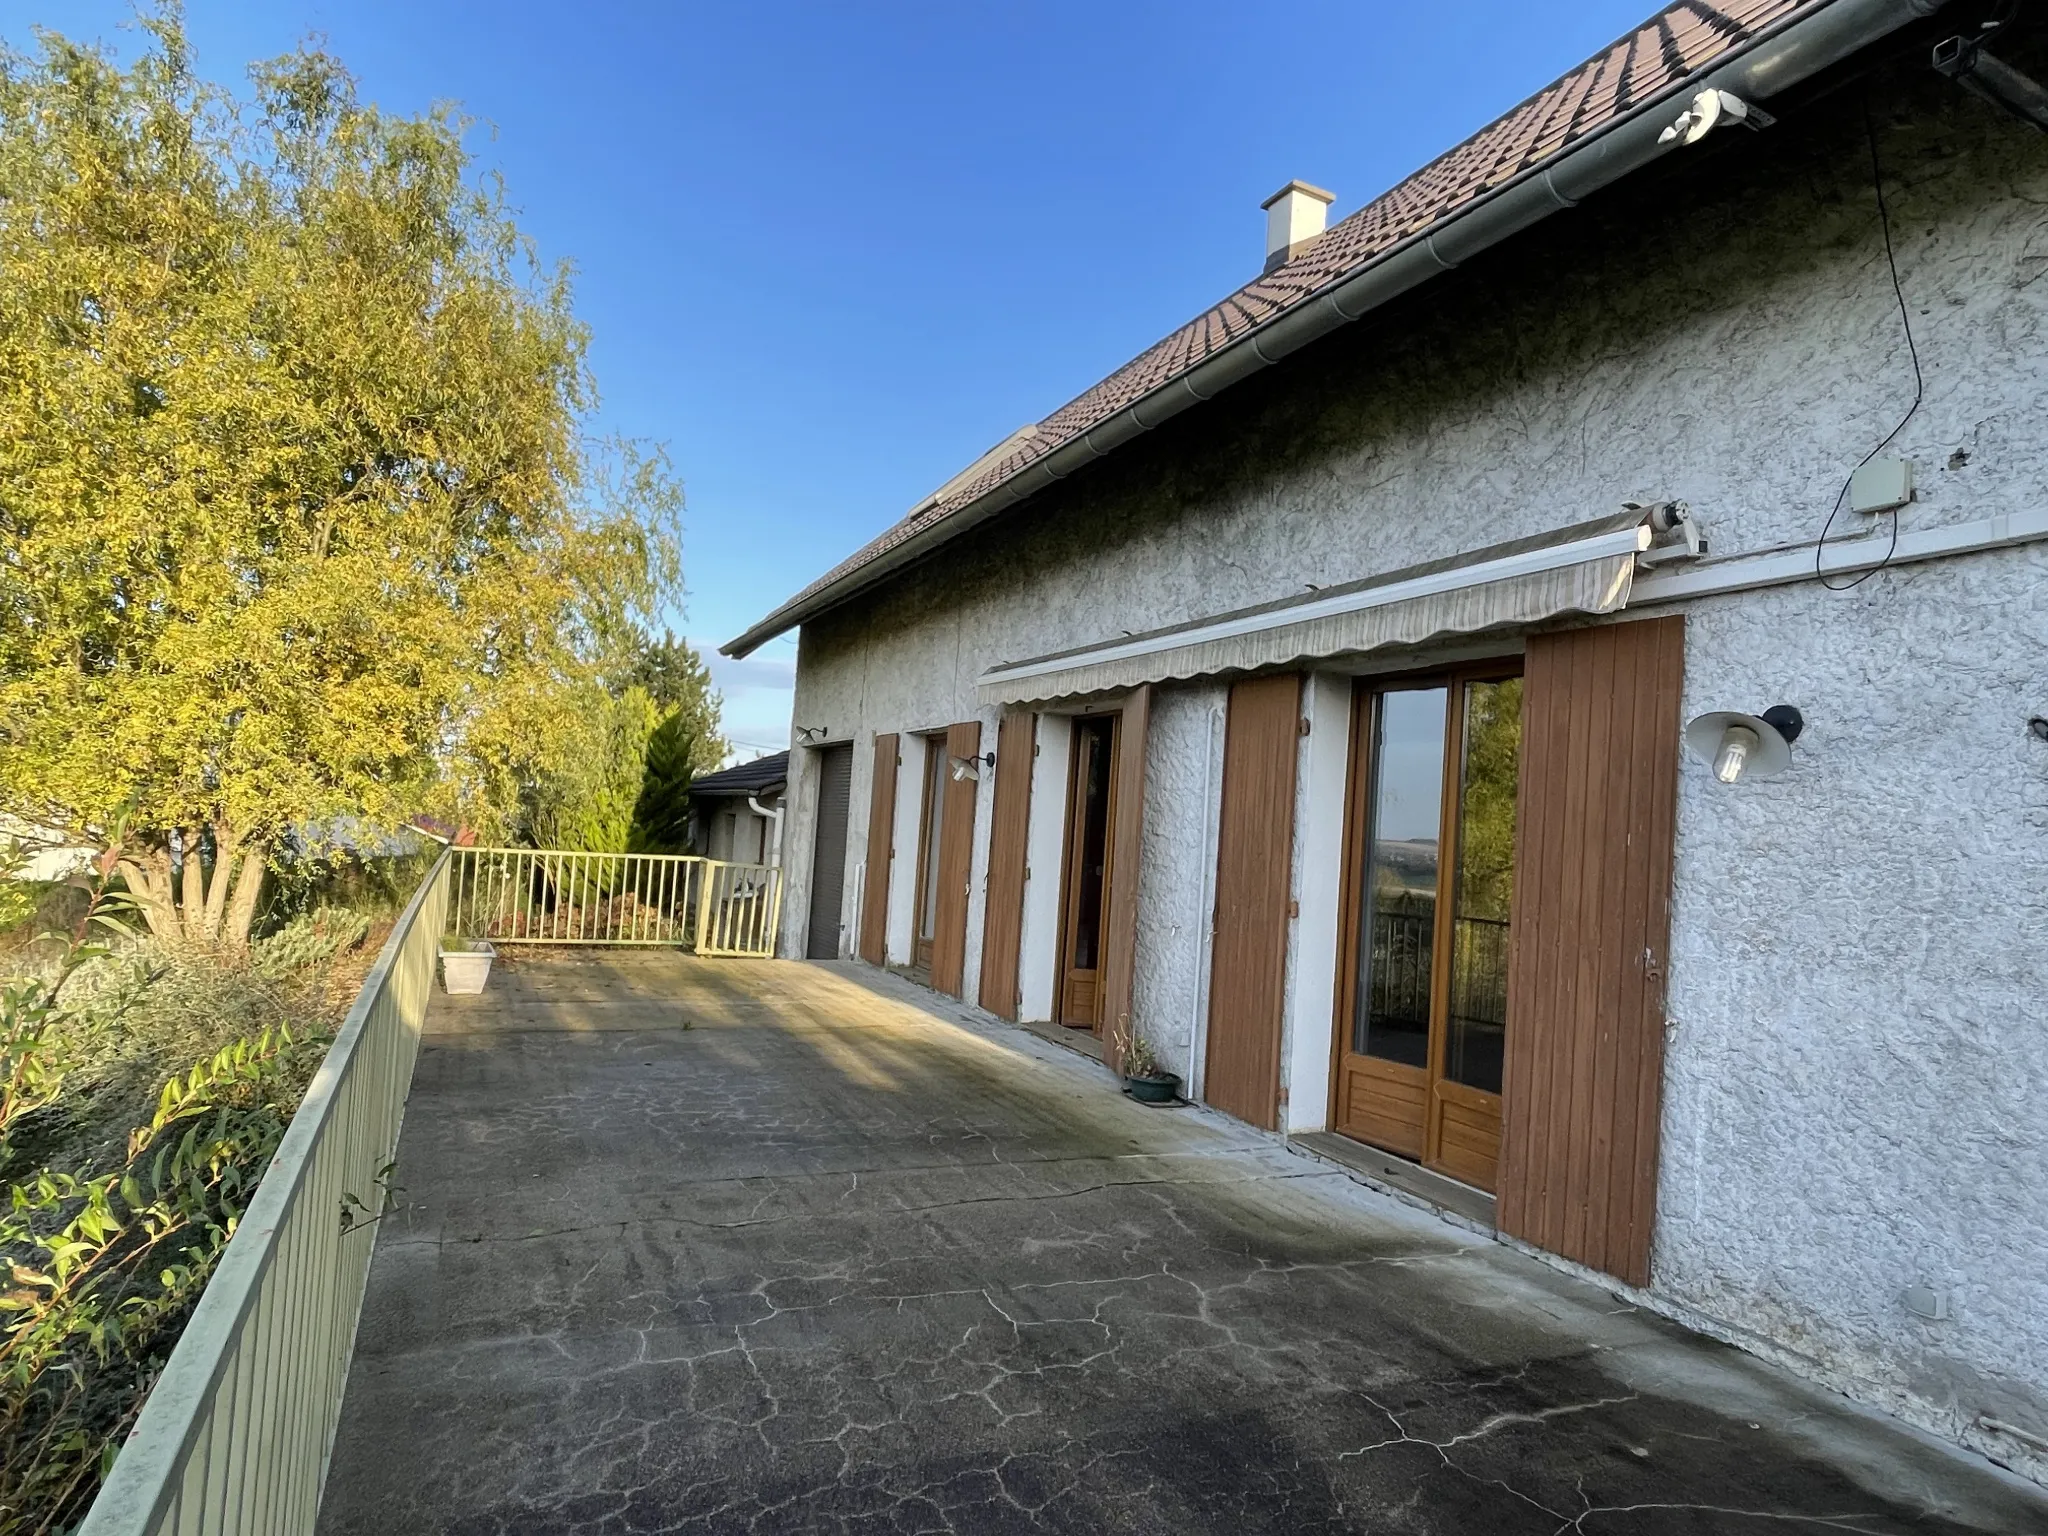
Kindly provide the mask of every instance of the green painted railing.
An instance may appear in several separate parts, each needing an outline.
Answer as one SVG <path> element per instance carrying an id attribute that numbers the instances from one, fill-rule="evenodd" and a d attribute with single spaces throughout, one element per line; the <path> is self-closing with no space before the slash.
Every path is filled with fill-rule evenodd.
<path id="1" fill-rule="evenodd" d="M 273 1536 L 313 1530 L 340 1410 L 375 1233 L 359 1214 L 381 1208 L 381 1179 L 396 1146 L 443 933 L 451 860 L 443 856 L 406 907 L 315 1077 L 83 1526 L 79 1536 Z"/>
<path id="2" fill-rule="evenodd" d="M 508 848 L 459 848 L 451 850 L 451 895 L 445 929 L 449 934 L 507 944 L 677 946 L 705 956 L 766 957 L 773 954 L 779 922 L 781 871 L 771 866 L 724 863 L 694 856 L 598 853 Z"/>

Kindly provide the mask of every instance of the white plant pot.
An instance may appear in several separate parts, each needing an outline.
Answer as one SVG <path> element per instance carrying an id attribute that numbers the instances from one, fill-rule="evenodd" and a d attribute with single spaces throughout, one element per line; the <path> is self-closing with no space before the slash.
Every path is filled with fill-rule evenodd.
<path id="1" fill-rule="evenodd" d="M 478 948 L 466 951 L 441 951 L 441 960 L 445 992 L 452 995 L 471 995 L 483 993 L 495 954 L 495 948 L 486 941 L 478 941 Z"/>

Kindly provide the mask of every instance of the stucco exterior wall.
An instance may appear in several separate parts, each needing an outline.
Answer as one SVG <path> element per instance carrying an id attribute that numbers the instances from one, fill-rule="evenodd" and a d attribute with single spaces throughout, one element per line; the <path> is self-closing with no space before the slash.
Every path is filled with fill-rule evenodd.
<path id="1" fill-rule="evenodd" d="M 1205 1020 L 1217 818 L 1220 805 L 1224 709 L 1227 690 L 1217 685 L 1159 689 L 1155 694 L 1148 738 L 1146 799 L 1139 904 L 1140 943 L 1134 979 L 1133 1012 L 1166 1068 L 1192 1084 Z"/>
<path id="2" fill-rule="evenodd" d="M 1849 594 L 1802 586 L 1697 601 L 1689 607 L 1686 712 L 1797 703 L 1810 720 L 1788 776 L 1724 789 L 1689 764 L 1681 788 L 1655 1293 L 1671 1305 L 1792 1356 L 1849 1391 L 2044 1476 L 2048 1460 L 1973 1426 L 1985 1414 L 2048 1437 L 2048 1003 L 2048 747 L 2026 735 L 2027 716 L 2048 712 L 2048 554 L 2038 547 L 1886 571 Z M 1915 386 L 1878 226 L 1859 114 L 1836 101 L 1758 135 L 1731 135 L 1440 280 L 1379 321 L 1342 332 L 1152 433 L 884 588 L 805 627 L 795 721 L 856 742 L 852 848 L 864 849 L 872 732 L 996 720 L 973 686 L 986 666 L 1294 593 L 1585 520 L 1630 499 L 1687 498 L 1720 555 L 1811 544 L 1850 467 L 1900 418 Z M 1925 399 L 1890 451 L 1917 461 L 1921 496 L 1902 516 L 1908 530 L 2040 507 L 2048 475 L 2048 142 L 1917 69 L 1874 93 L 1900 272 L 1925 378 Z M 1151 735 L 1137 989 L 1141 1025 L 1181 1071 L 1198 1059 L 1222 689 L 1160 689 Z M 1915 1282 L 1944 1291 L 1955 1317 L 1917 1322 L 1899 1298 Z M 970 975 L 977 965 L 988 802 L 980 804 Z"/>
<path id="3" fill-rule="evenodd" d="M 1978 1414 L 2039 1430 L 2048 1398 L 2048 833 L 2048 745 L 2029 735 L 2027 719 L 2048 710 L 2048 545 L 1909 568 L 1838 596 L 1811 585 L 1700 604 L 1689 615 L 1685 713 L 1793 701 L 1808 717 L 1788 773 L 1729 791 L 1693 762 L 1681 777 L 1655 1286 L 1708 1314 L 1814 1361 L 1862 1394 L 2007 1454 L 2025 1450 L 1974 1429 Z M 1947 1297 L 1950 1321 L 1922 1322 L 1903 1306 L 1902 1292 L 1922 1283 Z"/>

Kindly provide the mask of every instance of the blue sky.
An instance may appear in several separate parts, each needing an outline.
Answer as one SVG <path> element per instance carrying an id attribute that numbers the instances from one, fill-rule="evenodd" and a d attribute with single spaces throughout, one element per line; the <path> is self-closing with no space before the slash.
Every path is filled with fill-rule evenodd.
<path id="1" fill-rule="evenodd" d="M 630 4 L 627 0 L 188 0 L 188 26 L 202 72 L 238 82 L 245 66 L 317 33 L 357 73 L 364 96 L 398 112 L 452 99 L 479 121 L 471 146 L 499 173 L 544 257 L 573 262 L 607 430 L 666 443 L 686 484 L 690 597 L 675 625 L 710 653 L 1017 426 L 1042 416 L 1256 273 L 1263 251 L 1262 199 L 1293 176 L 1333 189 L 1340 218 L 1611 40 L 1655 8 L 1648 0 L 1298 0 L 1286 7 L 1184 2 Z M 784 639 L 739 664 L 712 658 L 742 755 L 786 745 L 794 643 Z M 126 0 L 5 0 L 0 36 L 25 45 L 29 21 L 128 48 Z"/>

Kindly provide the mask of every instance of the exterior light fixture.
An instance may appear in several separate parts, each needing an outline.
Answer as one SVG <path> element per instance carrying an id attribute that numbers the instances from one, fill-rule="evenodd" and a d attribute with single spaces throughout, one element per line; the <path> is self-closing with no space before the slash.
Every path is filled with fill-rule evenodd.
<path id="1" fill-rule="evenodd" d="M 1709 88 L 1698 92 L 1687 107 L 1659 136 L 1659 144 L 1681 143 L 1687 145 L 1697 143 L 1721 124 L 1739 124 L 1753 128 L 1770 127 L 1776 118 L 1728 91 Z"/>
<path id="2" fill-rule="evenodd" d="M 993 770 L 996 760 L 995 752 L 991 751 L 980 757 L 949 757 L 950 776 L 956 783 L 980 779 L 983 765 Z"/>
<path id="3" fill-rule="evenodd" d="M 796 730 L 796 738 L 799 745 L 812 745 L 822 740 L 827 735 L 827 727 L 821 726 L 798 726 Z"/>
<path id="4" fill-rule="evenodd" d="M 1935 45 L 1931 61 L 1933 69 L 2040 130 L 2048 131 L 2048 88 L 1984 50 L 1979 39 L 1956 35 Z"/>
<path id="5" fill-rule="evenodd" d="M 1716 779 L 1730 785 L 1743 778 L 1767 778 L 1782 772 L 1791 765 L 1791 745 L 1803 730 L 1803 715 L 1796 707 L 1782 704 L 1766 709 L 1760 717 L 1738 712 L 1715 712 L 1696 717 L 1686 728 L 1685 741 L 1694 755 L 1711 765 Z"/>

